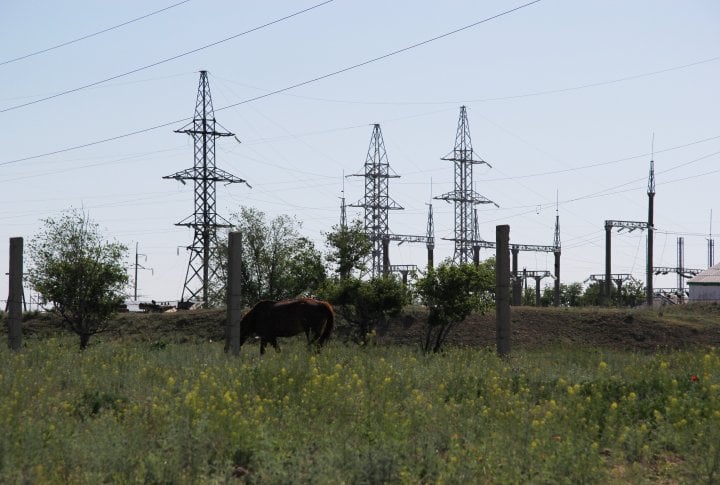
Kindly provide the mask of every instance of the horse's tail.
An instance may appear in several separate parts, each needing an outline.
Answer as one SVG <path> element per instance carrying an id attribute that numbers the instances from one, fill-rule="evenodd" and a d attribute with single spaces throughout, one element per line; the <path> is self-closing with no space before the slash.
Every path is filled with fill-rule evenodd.
<path id="1" fill-rule="evenodd" d="M 325 320 L 324 325 L 322 325 L 319 337 L 317 341 L 318 345 L 323 345 L 329 338 L 333 329 L 335 317 L 333 308 L 330 303 L 326 302 L 322 302 L 326 312 Z"/>

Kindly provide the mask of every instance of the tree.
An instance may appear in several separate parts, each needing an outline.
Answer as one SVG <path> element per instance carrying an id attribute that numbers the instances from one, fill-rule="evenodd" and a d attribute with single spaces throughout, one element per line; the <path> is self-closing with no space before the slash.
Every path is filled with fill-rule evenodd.
<path id="1" fill-rule="evenodd" d="M 389 317 L 397 316 L 405 305 L 410 302 L 410 294 L 407 289 L 398 278 L 392 275 L 378 277 L 365 281 L 352 277 L 328 280 L 319 292 L 319 296 L 331 302 L 338 313 L 354 327 L 354 338 L 364 343 L 377 326 L 386 322 Z"/>
<path id="2" fill-rule="evenodd" d="M 560 284 L 560 306 L 568 307 L 573 306 L 580 306 L 580 299 L 583 292 L 582 284 L 578 282 L 576 282 L 569 284 Z M 550 306 L 554 305 L 554 299 L 555 291 L 553 286 L 545 286 L 541 299 L 541 306 Z"/>
<path id="3" fill-rule="evenodd" d="M 240 212 L 230 215 L 234 230 L 242 233 L 242 305 L 251 305 L 262 299 L 277 300 L 297 297 L 313 293 L 326 278 L 325 268 L 322 261 L 322 256 L 310 240 L 299 235 L 300 223 L 287 215 L 281 215 L 267 222 L 265 213 L 253 208 L 241 207 Z M 222 279 L 213 284 L 211 295 L 213 303 L 222 305 L 225 301 L 226 281 Z M 219 239 L 216 253 L 220 259 L 219 263 L 223 268 L 227 268 L 227 235 Z"/>
<path id="4" fill-rule="evenodd" d="M 429 310 L 427 330 L 423 348 L 427 352 L 439 352 L 452 328 L 463 321 L 474 311 L 482 311 L 491 305 L 494 297 L 495 269 L 495 259 L 489 259 L 477 266 L 473 264 L 454 265 L 450 262 L 444 262 L 435 269 L 430 269 L 426 275 L 418 279 L 415 284 L 416 291 L 421 301 Z"/>
<path id="5" fill-rule="evenodd" d="M 26 275 L 29 283 L 41 296 L 43 302 L 52 304 L 51 310 L 60 315 L 65 327 L 80 336 L 80 349 L 85 349 L 91 336 L 106 329 L 109 317 L 119 308 L 123 301 L 128 278 L 123 262 L 127 254 L 127 247 L 117 242 L 107 242 L 101 233 L 97 224 L 93 223 L 83 211 L 70 210 L 58 219 L 48 218 L 43 220 L 44 228 L 30 240 L 28 253 L 31 263 Z"/>
<path id="6" fill-rule="evenodd" d="M 344 227 L 335 225 L 332 231 L 326 234 L 326 242 L 329 252 L 326 256 L 327 261 L 331 264 L 335 265 L 337 273 L 341 279 L 346 279 L 352 276 L 354 271 L 361 273 L 366 270 L 366 262 L 372 250 L 372 243 L 364 231 L 362 221 L 356 220 L 349 226 Z"/>

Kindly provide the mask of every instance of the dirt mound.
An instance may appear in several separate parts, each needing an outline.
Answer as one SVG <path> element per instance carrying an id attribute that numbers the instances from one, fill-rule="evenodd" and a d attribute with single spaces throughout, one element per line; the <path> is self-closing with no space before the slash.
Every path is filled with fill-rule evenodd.
<path id="1" fill-rule="evenodd" d="M 516 348 L 536 348 L 558 345 L 592 346 L 625 350 L 651 350 L 667 348 L 678 349 L 711 346 L 720 346 L 720 305 L 715 304 L 696 304 L 648 309 L 566 308 L 512 307 L 511 312 L 511 347 Z M 225 310 L 200 310 L 157 314 L 123 313 L 116 316 L 105 334 L 112 338 L 152 342 L 185 342 L 224 339 Z M 423 307 L 408 307 L 403 314 L 377 329 L 378 343 L 390 344 L 421 345 L 425 336 L 427 312 Z M 495 347 L 495 315 L 492 311 L 483 315 L 475 314 L 453 328 L 446 342 L 450 345 Z M 47 314 L 37 314 L 28 318 L 24 325 L 24 334 L 40 336 L 58 332 L 59 320 Z M 336 338 L 349 334 L 347 325 L 339 315 Z"/>
<path id="2" fill-rule="evenodd" d="M 518 348 L 535 348 L 567 344 L 585 346 L 593 346 L 626 350 L 651 350 L 663 348 L 689 348 L 720 345 L 720 306 L 716 304 L 702 305 L 688 305 L 655 309 L 558 308 L 512 307 L 511 312 L 511 346 Z M 496 346 L 495 312 L 483 315 L 474 314 L 453 329 L 448 337 L 448 344 L 470 346 Z M 386 327 L 377 330 L 380 342 L 395 343 L 421 342 L 425 334 L 425 311 L 418 309 L 403 316 Z"/>

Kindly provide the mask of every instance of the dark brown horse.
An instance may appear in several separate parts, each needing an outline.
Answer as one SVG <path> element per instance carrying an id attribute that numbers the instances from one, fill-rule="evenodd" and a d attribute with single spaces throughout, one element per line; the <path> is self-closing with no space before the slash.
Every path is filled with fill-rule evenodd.
<path id="1" fill-rule="evenodd" d="M 323 345 L 330 335 L 334 325 L 334 312 L 331 305 L 327 302 L 308 298 L 282 301 L 260 301 L 242 317 L 240 324 L 240 346 L 252 335 L 257 335 L 260 339 L 260 353 L 264 354 L 267 343 L 271 344 L 278 351 L 277 337 L 289 337 L 304 333 L 310 346 L 314 343 L 319 346 Z"/>

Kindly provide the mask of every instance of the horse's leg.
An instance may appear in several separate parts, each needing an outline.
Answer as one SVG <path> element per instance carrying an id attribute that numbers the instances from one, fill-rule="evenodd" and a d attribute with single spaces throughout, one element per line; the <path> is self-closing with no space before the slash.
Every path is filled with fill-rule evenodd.
<path id="1" fill-rule="evenodd" d="M 260 345 L 260 354 L 262 355 L 265 353 L 265 349 L 267 342 L 268 341 L 264 338 L 261 338 Z"/>
<path id="2" fill-rule="evenodd" d="M 276 351 L 276 352 L 280 352 L 279 346 L 278 345 L 277 338 L 275 337 L 271 339 L 271 342 Z"/>

